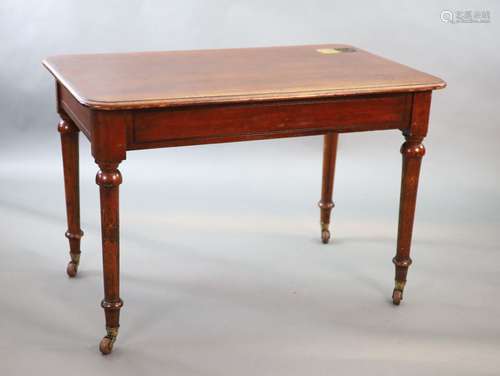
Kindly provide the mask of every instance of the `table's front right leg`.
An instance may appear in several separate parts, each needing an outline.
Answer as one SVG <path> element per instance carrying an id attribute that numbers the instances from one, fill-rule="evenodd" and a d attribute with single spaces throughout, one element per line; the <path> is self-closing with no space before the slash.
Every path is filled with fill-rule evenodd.
<path id="1" fill-rule="evenodd" d="M 97 174 L 96 181 L 100 188 L 101 221 L 102 237 L 103 274 L 104 282 L 104 299 L 101 304 L 105 312 L 107 334 L 101 341 L 99 347 L 101 352 L 105 355 L 111 353 L 115 341 L 118 334 L 120 310 L 123 304 L 120 297 L 119 280 L 119 186 L 123 180 L 120 172 L 117 168 L 119 163 L 99 163 L 100 170 Z"/>
<path id="2" fill-rule="evenodd" d="M 425 154 L 425 148 L 422 143 L 423 137 L 413 136 L 406 136 L 406 142 L 401 146 L 401 151 L 403 159 L 400 200 L 399 219 L 397 243 L 397 251 L 396 256 L 392 259 L 395 266 L 395 286 L 392 297 L 394 305 L 399 305 L 403 297 L 403 291 L 405 286 L 408 269 L 412 262 L 410 256 L 410 252 L 418 186 L 421 162 L 422 159 Z"/>

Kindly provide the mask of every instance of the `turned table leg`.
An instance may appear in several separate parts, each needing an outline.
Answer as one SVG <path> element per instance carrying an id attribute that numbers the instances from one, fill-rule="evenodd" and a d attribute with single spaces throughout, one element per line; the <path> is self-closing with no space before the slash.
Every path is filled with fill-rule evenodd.
<path id="1" fill-rule="evenodd" d="M 393 293 L 393 303 L 398 306 L 403 298 L 403 291 L 405 286 L 408 269 L 412 262 L 410 255 L 410 251 L 418 186 L 421 161 L 425 153 L 425 148 L 422 143 L 423 137 L 410 136 L 406 136 L 406 142 L 401 146 L 401 151 L 403 159 L 400 201 L 399 221 L 397 243 L 397 253 L 393 260 L 395 267 L 395 287 Z"/>
<path id="2" fill-rule="evenodd" d="M 324 135 L 323 163 L 322 182 L 322 188 L 321 199 L 318 204 L 320 208 L 321 237 L 324 244 L 328 243 L 330 236 L 330 232 L 329 228 L 331 213 L 334 206 L 332 199 L 334 180 L 336 159 L 338 139 L 338 133 L 328 133 Z"/>
<path id="3" fill-rule="evenodd" d="M 69 119 L 62 119 L 58 125 L 58 131 L 60 132 L 62 152 L 66 204 L 67 220 L 67 230 L 65 234 L 69 241 L 70 251 L 70 261 L 67 267 L 67 273 L 71 278 L 76 276 L 80 258 L 80 241 L 83 233 L 80 227 L 80 209 L 79 186 L 79 130 L 75 124 Z"/>
<path id="4" fill-rule="evenodd" d="M 96 182 L 100 187 L 101 222 L 102 236 L 103 275 L 104 281 L 104 299 L 101 304 L 105 311 L 106 327 L 107 335 L 101 340 L 99 348 L 103 354 L 110 354 L 118 333 L 120 308 L 123 304 L 119 292 L 119 186 L 122 182 L 122 178 L 117 163 L 99 163 L 100 170 L 97 174 L 96 178 Z"/>

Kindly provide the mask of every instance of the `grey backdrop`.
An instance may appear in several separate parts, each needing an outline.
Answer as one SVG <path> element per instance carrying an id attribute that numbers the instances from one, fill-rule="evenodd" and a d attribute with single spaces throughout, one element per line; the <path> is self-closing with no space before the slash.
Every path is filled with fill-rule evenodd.
<path id="1" fill-rule="evenodd" d="M 497 298 L 500 285 L 500 248 L 499 129 L 496 111 L 499 107 L 500 59 L 498 45 L 500 5 L 495 1 L 344 2 L 322 1 L 48 1 L 1 0 L 0 5 L 0 325 L 0 375 L 53 374 L 106 374 L 119 371 L 126 375 L 169 373 L 179 375 L 262 375 L 401 374 L 498 375 L 500 371 L 500 303 Z M 434 94 L 417 210 L 412 265 L 404 302 L 397 309 L 391 305 L 400 167 L 399 147 L 403 140 L 398 131 L 340 136 L 332 244 L 320 245 L 317 202 L 319 197 L 322 139 L 318 137 L 131 152 L 120 168 L 124 176 L 121 195 L 123 325 L 112 357 L 100 357 L 96 347 L 104 331 L 104 316 L 99 304 L 102 294 L 98 194 L 94 181 L 95 168 L 86 140 L 81 138 L 82 261 L 78 279 L 68 280 L 64 272 L 67 259 L 63 188 L 53 80 L 39 62 L 50 54 L 285 45 L 331 42 L 349 43 L 438 76 L 449 82 L 447 88 Z M 490 10 L 491 24 L 445 24 L 440 19 L 441 10 Z M 144 192 L 148 200 L 137 201 Z"/>

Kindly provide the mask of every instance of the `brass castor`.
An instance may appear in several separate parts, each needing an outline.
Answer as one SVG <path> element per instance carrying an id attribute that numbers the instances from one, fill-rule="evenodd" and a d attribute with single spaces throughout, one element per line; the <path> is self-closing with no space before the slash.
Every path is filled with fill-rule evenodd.
<path id="1" fill-rule="evenodd" d="M 329 242 L 330 238 L 330 231 L 326 229 L 323 229 L 321 234 L 322 242 L 322 243 L 327 244 Z"/>
<path id="2" fill-rule="evenodd" d="M 104 336 L 99 345 L 99 349 L 103 355 L 107 355 L 111 353 L 112 351 L 114 342 L 113 339 L 109 338 L 110 337 Z"/>
<path id="3" fill-rule="evenodd" d="M 326 244 L 329 242 L 330 238 L 329 223 L 325 223 L 321 222 L 321 235 L 322 243 Z"/>
<path id="4" fill-rule="evenodd" d="M 101 341 L 99 345 L 99 349 L 103 355 L 107 355 L 111 353 L 113 348 L 114 343 L 118 334 L 118 328 L 107 328 L 107 334 Z"/>
<path id="5" fill-rule="evenodd" d="M 72 278 L 76 276 L 80 259 L 80 253 L 71 253 L 70 251 L 70 256 L 71 260 L 68 264 L 66 269 L 68 276 Z"/>
<path id="6" fill-rule="evenodd" d="M 67 271 L 68 276 L 72 278 L 76 276 L 77 275 L 78 265 L 78 264 L 72 261 L 70 261 L 67 266 L 66 273 Z"/>
<path id="7" fill-rule="evenodd" d="M 407 281 L 397 281 L 396 279 L 395 284 L 395 288 L 394 288 L 392 297 L 394 306 L 395 305 L 399 305 L 401 301 L 402 299 L 403 301 L 403 292 L 406 282 Z"/>
<path id="8" fill-rule="evenodd" d="M 399 305 L 401 301 L 403 298 L 403 292 L 400 290 L 394 289 L 392 297 L 393 303 L 395 305 Z"/>

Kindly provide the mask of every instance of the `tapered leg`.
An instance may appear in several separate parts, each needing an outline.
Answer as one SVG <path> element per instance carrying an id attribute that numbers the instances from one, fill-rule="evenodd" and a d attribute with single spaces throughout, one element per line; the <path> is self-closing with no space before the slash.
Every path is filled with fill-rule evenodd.
<path id="1" fill-rule="evenodd" d="M 76 276 L 80 258 L 80 241 L 83 233 L 80 227 L 79 175 L 79 130 L 74 123 L 68 120 L 61 120 L 58 125 L 58 131 L 60 132 L 61 140 L 64 175 L 67 218 L 67 230 L 65 234 L 69 241 L 70 251 L 70 261 L 67 267 L 67 273 L 71 278 Z"/>
<path id="2" fill-rule="evenodd" d="M 324 244 L 328 243 L 330 236 L 330 232 L 329 228 L 331 213 L 334 206 L 332 199 L 334 180 L 336 159 L 338 139 L 338 134 L 332 132 L 324 135 L 323 165 L 322 182 L 322 188 L 321 199 L 318 204 L 320 208 L 321 237 Z"/>
<path id="3" fill-rule="evenodd" d="M 419 177 L 421 161 L 425 153 L 425 149 L 422 143 L 423 137 L 406 136 L 406 142 L 401 146 L 401 151 L 403 159 L 402 172 L 398 234 L 397 243 L 397 253 L 393 260 L 395 267 L 395 287 L 393 293 L 393 303 L 398 306 L 403 298 L 403 291 L 405 286 L 408 269 L 412 262 L 410 255 L 410 251 L 414 218 Z"/>
<path id="4" fill-rule="evenodd" d="M 97 174 L 96 178 L 96 182 L 100 187 L 101 222 L 102 232 L 102 245 L 103 267 L 104 289 L 104 299 L 101 304 L 105 312 L 107 335 L 101 340 L 99 348 L 103 354 L 110 354 L 118 333 L 120 308 L 123 304 L 119 292 L 119 186 L 122 181 L 121 174 L 117 168 L 119 164 L 99 163 L 100 170 Z"/>

